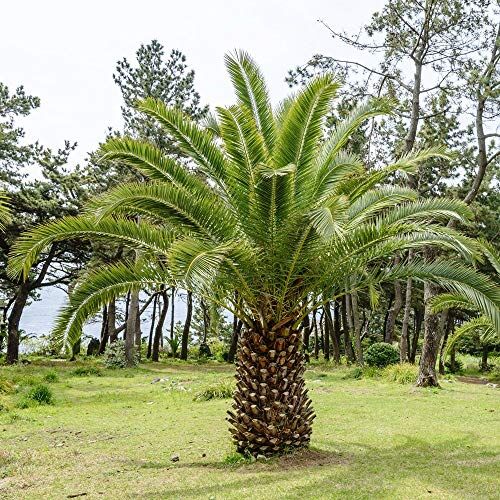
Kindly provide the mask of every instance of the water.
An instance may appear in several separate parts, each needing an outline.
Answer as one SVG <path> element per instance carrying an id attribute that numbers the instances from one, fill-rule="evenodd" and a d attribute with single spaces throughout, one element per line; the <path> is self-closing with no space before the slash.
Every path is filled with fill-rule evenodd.
<path id="1" fill-rule="evenodd" d="M 21 321 L 20 326 L 27 334 L 32 334 L 36 336 L 45 335 L 49 334 L 54 324 L 58 312 L 64 304 L 67 299 L 67 294 L 63 291 L 54 287 L 42 289 L 41 296 L 41 300 L 32 303 L 25 308 Z M 176 295 L 174 317 L 175 322 L 179 321 L 184 322 L 186 313 L 185 292 L 179 291 Z M 98 319 L 86 324 L 83 334 L 99 338 L 100 334 L 101 324 Z M 152 302 L 142 316 L 141 328 L 144 336 L 148 333 L 151 323 L 151 317 L 153 305 Z M 170 310 L 169 310 L 165 326 L 165 333 L 170 327 Z M 141 300 L 145 300 L 147 296 L 141 297 Z"/>

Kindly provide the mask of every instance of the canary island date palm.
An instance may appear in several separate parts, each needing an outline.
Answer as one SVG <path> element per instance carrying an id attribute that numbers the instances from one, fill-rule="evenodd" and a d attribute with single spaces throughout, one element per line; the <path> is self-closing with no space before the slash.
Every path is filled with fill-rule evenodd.
<path id="1" fill-rule="evenodd" d="M 245 323 L 237 354 L 237 386 L 228 419 L 237 449 L 243 453 L 271 455 L 280 451 L 308 445 L 315 416 L 305 385 L 300 325 L 304 317 L 324 300 L 331 300 L 347 292 L 365 289 L 376 295 L 379 283 L 410 277 L 437 281 L 446 287 L 482 299 L 493 316 L 500 295 L 489 280 L 469 267 L 448 261 L 424 262 L 416 259 L 390 266 L 390 257 L 409 248 L 437 245 L 447 247 L 471 262 L 480 254 L 480 245 L 440 223 L 451 218 L 467 221 L 471 210 L 458 201 L 446 199 L 418 200 L 415 191 L 388 185 L 388 179 L 415 171 L 420 161 L 446 154 L 439 147 L 405 155 L 390 165 L 374 169 L 365 168 L 360 158 L 345 147 L 364 121 L 389 111 L 387 103 L 376 100 L 359 106 L 325 138 L 324 119 L 329 112 L 338 87 L 331 75 L 319 76 L 273 111 L 260 69 L 247 54 L 240 52 L 226 57 L 226 64 L 236 93 L 237 104 L 218 109 L 202 127 L 178 110 L 150 98 L 138 103 L 138 109 L 162 125 L 190 161 L 189 169 L 147 142 L 126 138 L 110 139 L 102 149 L 103 159 L 125 163 L 139 170 L 150 181 L 119 186 L 93 201 L 85 216 L 69 218 L 36 228 L 19 239 L 11 257 L 11 273 L 27 273 L 39 254 L 56 241 L 66 238 L 96 238 L 119 241 L 138 250 L 138 260 L 88 273 L 77 286 L 56 325 L 55 334 L 69 345 L 78 338 L 85 320 L 113 298 L 132 290 L 160 287 L 164 282 L 188 289 L 227 308 Z"/>

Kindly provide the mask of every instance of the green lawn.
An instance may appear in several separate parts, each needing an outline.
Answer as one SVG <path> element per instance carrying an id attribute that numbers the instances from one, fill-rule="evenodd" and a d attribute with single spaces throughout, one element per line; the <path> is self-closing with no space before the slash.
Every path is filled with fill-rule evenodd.
<path id="1" fill-rule="evenodd" d="M 500 470 L 500 389 L 457 382 L 443 383 L 442 390 L 422 390 L 377 379 L 344 380 L 345 369 L 329 370 L 319 365 L 306 373 L 317 416 L 310 451 L 266 462 L 236 462 L 224 417 L 231 400 L 192 401 L 197 392 L 232 375 L 231 367 L 219 364 L 149 364 L 132 371 L 102 371 L 102 376 L 77 376 L 70 372 L 80 365 L 53 362 L 51 367 L 46 363 L 13 368 L 0 367 L 0 380 L 10 380 L 19 385 L 18 393 L 2 396 L 3 405 L 11 408 L 0 412 L 0 498 L 54 499 L 86 494 L 83 498 L 185 498 L 220 499 L 323 498 L 498 498 Z M 48 383 L 55 396 L 55 404 L 23 408 L 15 407 L 32 384 L 55 371 L 59 380 Z M 170 461 L 173 454 L 179 454 L 179 462 Z M 169 379 L 152 384 L 155 378 Z"/>

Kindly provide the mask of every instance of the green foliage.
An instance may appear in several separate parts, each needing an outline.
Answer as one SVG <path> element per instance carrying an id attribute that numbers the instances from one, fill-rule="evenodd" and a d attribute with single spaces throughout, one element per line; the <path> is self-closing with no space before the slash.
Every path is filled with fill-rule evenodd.
<path id="1" fill-rule="evenodd" d="M 121 368 L 127 368 L 127 362 L 125 352 L 125 342 L 122 340 L 118 340 L 108 345 L 108 346 L 103 356 L 103 362 L 106 368 L 116 369 Z M 138 353 L 135 353 L 134 360 L 134 365 L 137 365 L 139 361 Z"/>
<path id="2" fill-rule="evenodd" d="M 42 384 L 38 384 L 29 390 L 18 403 L 18 408 L 26 408 L 32 406 L 33 404 L 44 405 L 50 405 L 54 404 L 54 397 L 51 389 L 46 385 Z"/>
<path id="3" fill-rule="evenodd" d="M 44 374 L 43 379 L 45 382 L 52 383 L 57 382 L 59 379 L 58 373 L 54 370 L 49 370 Z"/>
<path id="4" fill-rule="evenodd" d="M 448 373 L 455 374 L 460 374 L 464 372 L 464 364 L 460 359 L 456 359 L 454 363 L 451 362 L 451 360 L 448 360 L 444 363 L 445 369 Z"/>
<path id="5" fill-rule="evenodd" d="M 235 389 L 235 384 L 231 381 L 222 381 L 217 384 L 212 385 L 206 388 L 202 391 L 197 393 L 194 399 L 196 401 L 206 401 L 214 399 L 224 399 L 232 397 Z"/>
<path id="6" fill-rule="evenodd" d="M 12 254 L 10 274 L 26 273 L 48 246 L 59 241 L 78 237 L 117 242 L 118 237 L 128 248 L 141 251 L 141 260 L 103 266 L 84 275 L 58 320 L 55 333 L 70 347 L 80 335 L 84 322 L 112 299 L 141 288 L 156 289 L 172 283 L 212 300 L 219 307 L 227 306 L 248 324 L 259 323 L 266 329 L 281 322 L 296 327 L 301 315 L 300 303 L 324 296 L 325 289 L 337 297 L 353 289 L 361 291 L 408 277 L 440 283 L 443 288 L 461 292 L 483 304 L 491 317 L 499 316 L 500 291 L 488 277 L 450 258 L 430 262 L 420 259 L 385 265 L 395 253 L 435 246 L 445 248 L 465 262 L 472 262 L 482 254 L 481 245 L 445 224 L 450 218 L 466 223 L 472 211 L 460 201 L 447 199 L 417 199 L 416 191 L 386 188 L 394 176 L 416 173 L 421 163 L 449 158 L 443 147 L 429 147 L 408 153 L 380 168 L 368 168 L 343 147 L 366 120 L 388 112 L 391 106 L 387 101 L 378 99 L 360 104 L 323 140 L 322 128 L 339 85 L 330 74 L 313 79 L 274 114 L 260 70 L 247 53 L 239 52 L 225 59 L 235 89 L 237 104 L 217 111 L 217 127 L 206 129 L 181 110 L 150 97 L 138 103 L 138 111 L 156 122 L 207 179 L 206 183 L 155 144 L 132 138 L 114 139 L 103 148 L 102 161 L 117 160 L 151 177 L 151 182 L 120 185 L 94 201 L 85 217 L 69 218 L 37 228 L 19 239 Z M 238 301 L 234 300 L 234 289 L 238 289 Z"/>
<path id="7" fill-rule="evenodd" d="M 402 384 L 412 384 L 416 382 L 417 378 L 418 370 L 418 366 L 407 363 L 402 364 L 396 364 L 390 365 L 385 367 L 382 373 L 383 377 L 388 380 L 392 382 L 396 382 Z"/>
<path id="8" fill-rule="evenodd" d="M 392 364 L 395 364 L 399 362 L 399 352 L 395 347 L 387 343 L 379 342 L 373 344 L 369 346 L 364 355 L 364 359 L 367 365 L 382 368 Z"/>
<path id="9" fill-rule="evenodd" d="M 235 452 L 229 454 L 224 457 L 223 462 L 226 465 L 232 466 L 241 465 L 252 463 L 252 457 L 243 455 L 239 453 Z"/>
<path id="10" fill-rule="evenodd" d="M 11 411 L 13 407 L 13 406 L 10 400 L 1 394 L 0 395 L 0 414 L 3 413 L 7 413 Z"/>
<path id="11" fill-rule="evenodd" d="M 181 336 L 174 332 L 174 336 L 172 337 L 166 337 L 166 343 L 168 344 L 169 348 L 169 353 L 172 357 L 176 358 L 181 344 Z"/>
<path id="12" fill-rule="evenodd" d="M 10 394 L 15 392 L 15 384 L 12 382 L 8 380 L 4 379 L 0 379 L 0 393 L 6 394 Z"/>
<path id="13" fill-rule="evenodd" d="M 96 367 L 92 366 L 81 366 L 71 371 L 71 375 L 75 376 L 84 377 L 92 376 L 101 377 L 102 375 L 102 370 Z"/>
<path id="14" fill-rule="evenodd" d="M 358 380 L 362 378 L 363 376 L 363 370 L 362 368 L 357 366 L 348 370 L 343 376 L 342 378 L 346 380 L 353 379 Z"/>

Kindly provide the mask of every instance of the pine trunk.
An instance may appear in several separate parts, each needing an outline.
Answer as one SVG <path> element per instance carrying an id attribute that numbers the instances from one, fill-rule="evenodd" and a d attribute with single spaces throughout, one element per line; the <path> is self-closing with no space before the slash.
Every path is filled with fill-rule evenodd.
<path id="1" fill-rule="evenodd" d="M 436 372 L 436 364 L 440 343 L 439 316 L 433 313 L 429 301 L 438 293 L 439 288 L 434 285 L 429 283 L 424 283 L 424 290 L 425 315 L 424 322 L 424 338 L 422 351 L 419 368 L 419 374 L 417 380 L 416 385 L 420 387 L 439 387 L 438 378 Z"/>
<path id="2" fill-rule="evenodd" d="M 193 302 L 192 297 L 192 292 L 188 290 L 187 295 L 187 308 L 186 319 L 184 325 L 182 336 L 181 345 L 181 350 L 180 359 L 187 361 L 189 336 L 192 317 Z"/>
<path id="3" fill-rule="evenodd" d="M 292 331 L 288 328 L 282 328 L 275 331 L 271 331 L 261 334 L 251 330 L 243 330 L 240 337 L 237 361 L 237 386 L 234 396 L 233 411 L 229 411 L 229 421 L 232 425 L 231 431 L 238 451 L 245 454 L 270 456 L 288 449 L 307 447 L 310 440 L 312 422 L 315 417 L 304 381 L 304 357 L 301 351 L 301 334 L 297 331 Z"/>

